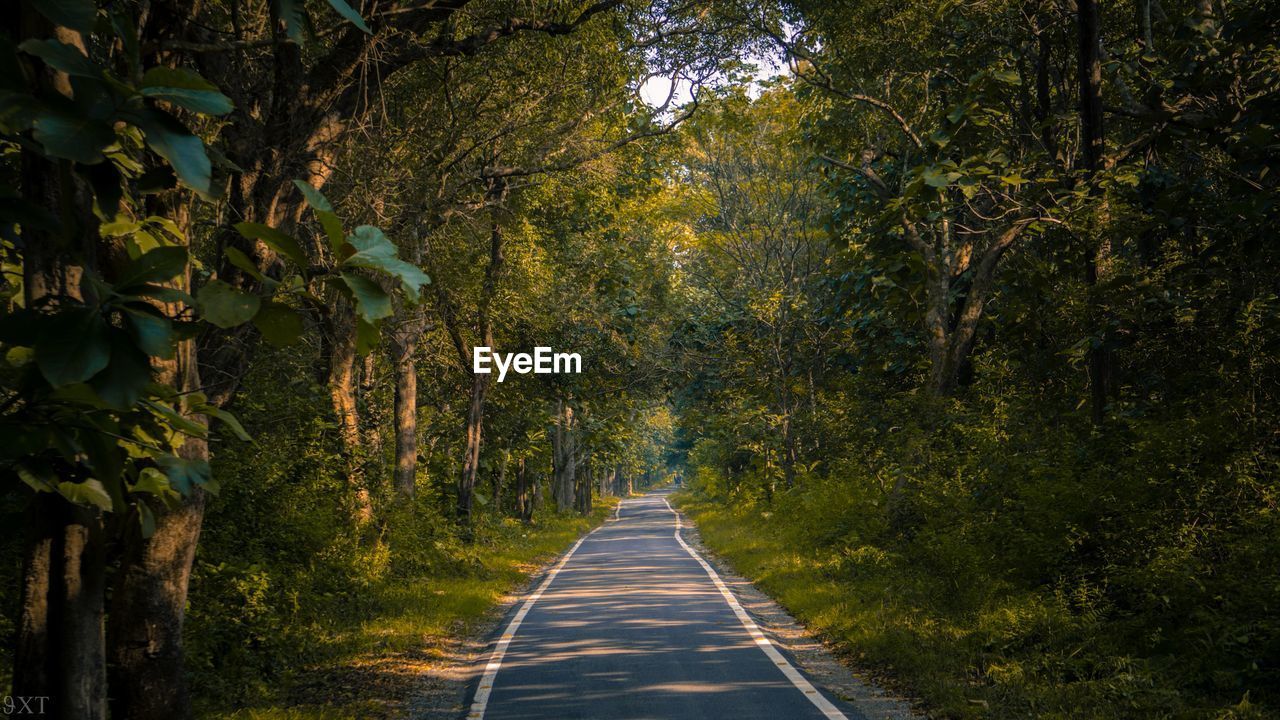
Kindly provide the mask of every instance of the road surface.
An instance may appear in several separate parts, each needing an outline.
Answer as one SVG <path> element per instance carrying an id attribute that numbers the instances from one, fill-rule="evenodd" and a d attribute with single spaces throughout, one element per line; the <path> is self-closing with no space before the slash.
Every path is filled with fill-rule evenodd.
<path id="1" fill-rule="evenodd" d="M 680 519 L 667 503 L 664 491 L 623 501 L 616 520 L 609 521 L 579 542 L 502 625 L 502 633 L 476 686 L 468 716 L 471 720 L 566 720 L 585 718 L 604 720 L 691 720 L 703 718 L 790 720 L 859 720 L 864 716 L 813 686 L 758 629 L 711 568 L 679 536 Z"/>

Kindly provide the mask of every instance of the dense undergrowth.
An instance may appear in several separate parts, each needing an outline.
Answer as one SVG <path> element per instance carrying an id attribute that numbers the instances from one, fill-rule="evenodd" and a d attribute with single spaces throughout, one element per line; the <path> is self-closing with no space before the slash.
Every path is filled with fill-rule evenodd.
<path id="1" fill-rule="evenodd" d="M 364 527 L 352 520 L 351 489 L 342 473 L 334 423 L 315 410 L 325 402 L 324 390 L 305 369 L 306 356 L 279 352 L 272 360 L 277 369 L 254 374 L 237 410 L 250 430 L 272 428 L 260 441 L 223 446 L 215 455 L 215 472 L 227 480 L 211 502 L 195 566 L 186 629 L 189 675 L 199 718 L 372 718 L 397 716 L 420 684 L 423 665 L 439 658 L 448 643 L 470 633 L 508 592 L 609 513 L 612 502 L 602 502 L 588 518 L 543 506 L 530 526 L 492 512 L 480 512 L 466 534 L 447 513 L 453 500 L 443 479 L 450 466 L 444 455 L 429 458 L 432 479 L 422 479 L 417 498 L 409 505 L 397 500 L 375 461 L 366 466 L 379 510 L 377 524 Z M 292 370 L 293 383 L 278 383 L 280 365 Z M 374 458 L 379 438 L 371 432 L 364 447 Z M 361 399 L 373 406 L 380 388 L 373 387 Z"/>
<path id="2" fill-rule="evenodd" d="M 1027 718 L 1252 718 L 1273 717 L 1280 708 L 1280 627 L 1275 610 L 1280 598 L 1272 553 L 1280 534 L 1270 483 L 1276 468 L 1248 450 L 1247 434 L 1221 416 L 1181 422 L 1117 421 L 1109 440 L 1090 433 L 1083 422 L 1028 422 L 1029 407 L 1002 402 L 930 403 L 906 396 L 846 426 L 851 450 L 824 472 L 801 476 L 793 489 L 775 491 L 771 502 L 752 484 L 716 468 L 714 442 L 702 441 L 692 454 L 692 488 L 681 500 L 710 546 L 809 625 L 847 650 L 861 666 L 887 673 L 939 717 Z"/>

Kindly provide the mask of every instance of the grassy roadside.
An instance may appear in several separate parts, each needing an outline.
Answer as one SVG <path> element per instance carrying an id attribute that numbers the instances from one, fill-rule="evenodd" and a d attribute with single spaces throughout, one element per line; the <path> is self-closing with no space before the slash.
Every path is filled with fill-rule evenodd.
<path id="1" fill-rule="evenodd" d="M 1109 640 L 1119 629 L 1064 614 L 1050 595 L 1005 587 L 983 590 L 987 600 L 977 605 L 946 600 L 949 585 L 926 570 L 902 563 L 870 546 L 840 554 L 813 546 L 796 527 L 796 516 L 718 503 L 685 490 L 672 499 L 696 524 L 704 543 L 811 629 L 825 637 L 885 685 L 920 699 L 931 717 L 976 719 L 1161 717 L 1230 719 L 1263 718 L 1266 712 L 1248 700 L 1230 707 L 1213 709 L 1188 707 L 1170 713 L 1156 708 L 1175 704 L 1179 690 L 1165 678 L 1141 675 L 1140 659 L 1124 655 L 1123 645 Z M 949 588 L 954 597 L 970 589 Z"/>
<path id="2" fill-rule="evenodd" d="M 248 708 L 228 709 L 197 687 L 197 717 L 203 720 L 368 720 L 398 716 L 418 687 L 423 673 L 447 656 L 452 642 L 470 635 L 490 619 L 501 599 L 571 546 L 580 535 L 603 522 L 613 510 L 616 498 L 598 502 L 591 517 L 546 514 L 530 528 L 510 519 L 488 526 L 467 569 L 447 575 L 410 578 L 371 589 L 367 614 L 313 619 L 306 631 L 323 634 L 313 644 L 319 649 L 288 674 L 288 681 L 272 689 L 267 700 Z"/>

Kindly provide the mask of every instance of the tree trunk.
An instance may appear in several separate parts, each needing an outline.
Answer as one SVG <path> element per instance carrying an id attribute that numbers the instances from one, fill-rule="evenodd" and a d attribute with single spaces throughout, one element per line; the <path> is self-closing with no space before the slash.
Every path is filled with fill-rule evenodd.
<path id="1" fill-rule="evenodd" d="M 184 663 L 182 632 L 191 570 L 201 528 L 205 503 L 204 491 L 197 489 L 174 507 L 156 510 L 156 529 L 150 538 L 142 538 L 136 522 L 129 523 L 123 542 L 121 565 L 115 580 L 107 637 L 111 664 L 109 677 L 112 717 L 130 720 L 163 720 L 189 717 L 191 713 Z M 194 340 L 182 341 L 172 359 L 155 361 L 157 379 L 186 393 L 201 388 Z M 177 452 L 184 459 L 209 462 L 208 442 L 189 436 Z M 184 230 L 188 226 L 186 209 L 175 212 Z M 183 275 L 177 288 L 188 291 L 191 279 Z M 187 419 L 207 426 L 206 418 L 196 415 Z M 182 308 L 171 305 L 165 308 L 171 315 Z"/>
<path id="2" fill-rule="evenodd" d="M 496 515 L 501 516 L 503 509 L 503 490 L 506 483 L 506 478 L 510 456 L 510 452 L 509 448 L 503 448 L 502 455 L 494 487 L 493 494 L 494 511 Z"/>
<path id="3" fill-rule="evenodd" d="M 134 522 L 126 539 L 122 567 L 113 592 L 109 633 L 111 666 L 110 677 L 112 717 L 133 720 L 166 720 L 191 717 L 190 700 L 185 676 L 182 633 L 190 576 L 205 506 L 204 491 L 197 489 L 174 508 L 157 513 L 155 533 L 143 540 Z M 206 442 L 192 438 L 185 443 L 179 454 L 189 459 L 208 459 Z"/>
<path id="4" fill-rule="evenodd" d="M 69 720 L 103 720 L 106 716 L 104 615 L 106 544 L 101 510 L 71 504 L 59 495 L 37 493 L 27 513 L 28 533 L 25 545 L 20 608 L 14 662 L 12 695 L 34 698 L 53 717 Z M 61 216 L 75 234 L 68 238 L 34 228 L 23 228 L 24 305 L 29 308 L 54 310 L 64 301 L 92 302 L 83 283 L 86 265 L 95 259 L 100 243 L 97 221 L 92 212 L 91 195 L 72 173 L 69 161 L 52 161 L 23 150 L 20 156 L 21 192 L 25 200 Z M 27 3 L 10 9 L 16 17 L 19 38 L 54 38 L 83 51 L 84 43 L 80 34 L 62 27 L 54 28 Z M 72 96 L 69 77 L 30 57 L 23 59 L 45 93 Z"/>
<path id="5" fill-rule="evenodd" d="M 616 486 L 617 470 L 616 466 L 610 466 L 607 472 L 601 475 L 600 494 L 601 497 L 616 495 Z"/>
<path id="6" fill-rule="evenodd" d="M 100 510 L 72 505 L 59 496 L 43 493 L 35 497 L 29 517 L 31 528 L 23 570 L 22 605 L 14 667 L 13 695 L 45 699 L 46 710 L 54 717 L 66 720 L 103 720 L 106 716 L 105 646 L 103 632 L 105 584 L 105 534 Z"/>
<path id="7" fill-rule="evenodd" d="M 1103 111 L 1101 91 L 1101 72 L 1099 16 L 1096 0 L 1077 0 L 1078 37 L 1079 43 L 1078 72 L 1080 103 L 1082 158 L 1091 197 L 1095 195 L 1092 178 L 1101 167 L 1104 146 Z M 1089 349 L 1087 361 L 1090 392 L 1090 416 L 1094 425 L 1100 425 L 1105 418 L 1111 361 L 1105 340 Z M 1100 265 L 1107 251 L 1105 242 L 1100 242 L 1097 247 L 1091 246 L 1086 250 L 1085 269 L 1085 282 L 1092 287 L 1097 285 Z M 1095 327 L 1103 324 L 1095 321 Z"/>
<path id="8" fill-rule="evenodd" d="M 575 487 L 575 507 L 580 514 L 585 516 L 590 514 L 592 510 L 593 463 L 589 459 L 584 462 L 583 472 L 576 478 Z"/>
<path id="9" fill-rule="evenodd" d="M 328 388 L 346 465 L 344 469 L 354 502 L 354 519 L 359 527 L 366 527 L 373 519 L 372 499 L 364 482 L 361 464 L 361 448 L 357 399 L 356 370 L 357 353 L 356 320 L 353 308 L 344 301 L 339 301 L 330 324 L 332 342 L 329 363 Z"/>
<path id="10" fill-rule="evenodd" d="M 465 423 L 464 456 L 462 474 L 458 477 L 456 515 L 463 524 L 470 523 L 481 446 L 484 405 L 490 374 L 474 373 L 468 410 Z M 491 304 L 504 271 L 503 233 L 495 212 L 490 227 L 490 253 L 477 312 L 479 345 L 493 347 L 493 331 L 490 313 Z M 444 323 L 454 345 L 463 372 L 470 372 L 470 353 L 463 339 L 453 304 L 437 286 L 437 295 Z M 506 197 L 507 187 L 505 181 L 492 181 L 487 190 L 487 198 L 496 208 Z"/>
<path id="11" fill-rule="evenodd" d="M 543 482 L 541 477 L 535 475 L 531 483 L 532 487 L 531 494 L 532 492 L 531 502 L 527 509 L 528 520 L 532 521 L 533 516 L 537 509 L 541 508 L 543 504 L 543 490 L 542 488 Z"/>
<path id="12" fill-rule="evenodd" d="M 470 524 L 473 505 L 473 495 L 478 471 L 482 438 L 484 405 L 489 375 L 485 374 L 474 374 L 472 378 L 470 401 L 465 423 L 465 439 L 462 471 L 458 480 L 458 487 L 456 513 L 460 521 Z"/>
<path id="13" fill-rule="evenodd" d="M 418 457 L 417 434 L 417 378 L 414 357 L 417 346 L 417 335 L 393 338 L 392 348 L 395 371 L 394 415 L 395 419 L 395 455 L 394 486 L 397 493 L 402 499 L 411 501 L 415 494 Z"/>
<path id="14" fill-rule="evenodd" d="M 517 514 L 521 521 L 527 524 L 532 520 L 533 503 L 529 492 L 526 468 L 526 460 L 523 456 L 517 459 L 516 478 L 516 508 Z"/>
<path id="15" fill-rule="evenodd" d="M 576 474 L 576 449 L 574 441 L 573 424 L 574 420 L 572 407 L 562 399 L 557 404 L 557 419 L 552 437 L 553 443 L 553 492 L 558 510 L 562 512 L 574 507 L 575 494 L 574 481 Z"/>

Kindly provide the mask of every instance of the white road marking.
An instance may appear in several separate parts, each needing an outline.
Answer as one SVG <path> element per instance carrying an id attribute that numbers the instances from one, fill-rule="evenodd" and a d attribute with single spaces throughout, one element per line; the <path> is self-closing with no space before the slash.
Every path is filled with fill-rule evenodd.
<path id="1" fill-rule="evenodd" d="M 757 646 L 768 656 L 794 686 L 799 690 L 830 720 L 849 720 L 844 714 L 816 690 L 812 684 L 777 650 L 754 622 L 711 566 L 682 539 L 680 531 L 682 527 L 681 515 L 671 507 L 668 501 L 662 498 L 669 511 L 675 515 L 676 523 L 675 538 L 688 554 L 702 566 Z"/>
<path id="2" fill-rule="evenodd" d="M 528 597 L 502 634 L 491 655 L 476 691 L 468 716 L 468 720 L 481 720 L 484 716 L 495 679 L 507 649 L 514 638 L 519 627 L 534 605 L 583 542 L 600 527 L 597 527 L 579 539 L 548 574 L 532 595 Z"/>

